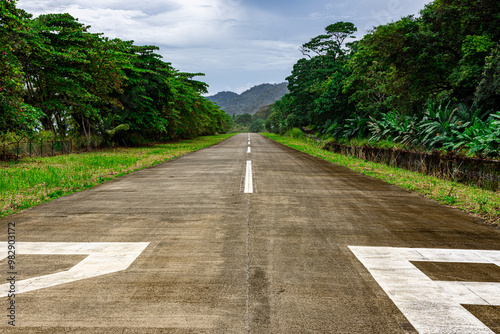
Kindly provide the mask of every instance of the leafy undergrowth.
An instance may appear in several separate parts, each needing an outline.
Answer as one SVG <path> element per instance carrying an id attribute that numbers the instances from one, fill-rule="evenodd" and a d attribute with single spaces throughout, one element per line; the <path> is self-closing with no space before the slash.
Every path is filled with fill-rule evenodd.
<path id="1" fill-rule="evenodd" d="M 135 148 L 119 148 L 82 154 L 75 154 L 41 158 L 28 158 L 13 162 L 0 162 L 0 218 L 47 201 L 94 186 L 115 178 L 201 149 L 215 144 L 235 134 L 222 135 L 201 137 L 193 140 L 187 140 L 174 143 L 160 144 L 149 147 Z"/>
<path id="2" fill-rule="evenodd" d="M 292 138 L 273 134 L 265 133 L 264 135 L 273 140 L 306 153 L 310 154 L 360 173 L 377 178 L 405 189 L 417 192 L 442 204 L 458 208 L 484 220 L 488 223 L 498 227 L 500 223 L 500 193 L 486 190 L 452 181 L 443 180 L 435 177 L 429 176 L 419 173 L 397 168 L 393 168 L 386 165 L 367 161 L 330 152 L 321 149 L 322 144 L 317 143 L 307 138 Z"/>

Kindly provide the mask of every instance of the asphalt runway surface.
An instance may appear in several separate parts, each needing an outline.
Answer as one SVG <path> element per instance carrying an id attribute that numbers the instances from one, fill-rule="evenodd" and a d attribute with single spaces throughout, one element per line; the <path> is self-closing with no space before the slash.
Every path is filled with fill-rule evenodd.
<path id="1" fill-rule="evenodd" d="M 8 236 L 14 236 L 15 264 L 10 268 L 7 247 L 3 251 L 0 272 L 5 278 L 1 287 L 0 332 L 11 333 L 388 333 L 500 333 L 500 232 L 455 209 L 442 206 L 418 195 L 285 147 L 257 134 L 238 134 L 220 144 L 114 180 L 91 189 L 55 200 L 2 219 L 2 241 L 7 244 Z M 16 296 L 8 299 L 9 290 Z"/>

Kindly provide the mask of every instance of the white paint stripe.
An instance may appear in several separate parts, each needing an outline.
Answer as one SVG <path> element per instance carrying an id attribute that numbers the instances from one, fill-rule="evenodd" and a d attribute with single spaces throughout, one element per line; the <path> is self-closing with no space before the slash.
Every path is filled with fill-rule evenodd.
<path id="1" fill-rule="evenodd" d="M 112 243 L 62 243 L 40 242 L 18 242 L 16 245 L 16 254 L 41 255 L 55 254 L 62 255 L 88 255 L 87 257 L 67 271 L 60 272 L 28 279 L 17 281 L 15 285 L 16 289 L 16 294 L 27 292 L 102 275 L 124 270 L 128 268 L 149 244 L 148 242 L 130 243 L 110 242 Z M 6 297 L 10 288 L 10 283 L 0 285 L 0 297 Z M 0 260 L 5 259 L 5 255 Z"/>
<path id="2" fill-rule="evenodd" d="M 245 184 L 244 193 L 253 193 L 253 189 L 252 170 L 252 163 L 249 159 L 246 164 L 246 169 Z"/>
<path id="3" fill-rule="evenodd" d="M 250 139 L 248 142 L 248 145 L 251 145 Z"/>
<path id="4" fill-rule="evenodd" d="M 465 309 L 461 304 L 488 305 L 500 306 L 500 283 L 467 282 L 449 281 L 433 281 L 409 261 L 481 263 L 491 263 L 500 266 L 500 251 L 438 249 L 375 247 L 349 246 L 350 249 L 368 270 L 382 288 L 412 324 L 419 333 L 493 333 L 490 329 Z"/>
<path id="5" fill-rule="evenodd" d="M 251 148 L 249 145 L 247 152 L 247 153 L 251 153 Z"/>

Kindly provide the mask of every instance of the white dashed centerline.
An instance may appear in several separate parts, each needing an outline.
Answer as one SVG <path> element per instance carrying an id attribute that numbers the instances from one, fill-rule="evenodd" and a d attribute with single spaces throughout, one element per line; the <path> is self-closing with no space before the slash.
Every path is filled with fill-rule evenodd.
<path id="1" fill-rule="evenodd" d="M 253 187 L 252 168 L 252 164 L 251 160 L 247 160 L 246 165 L 245 184 L 244 189 L 244 193 L 253 193 Z M 248 143 L 247 154 L 251 154 L 251 148 L 250 133 L 248 133 Z"/>
<path id="2" fill-rule="evenodd" d="M 252 163 L 249 159 L 246 164 L 246 169 L 245 182 L 244 193 L 253 193 L 253 189 L 252 170 Z"/>

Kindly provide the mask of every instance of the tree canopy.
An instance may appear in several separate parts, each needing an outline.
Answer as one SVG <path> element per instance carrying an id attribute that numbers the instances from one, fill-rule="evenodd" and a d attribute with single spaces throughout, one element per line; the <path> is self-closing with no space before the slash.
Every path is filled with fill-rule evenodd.
<path id="1" fill-rule="evenodd" d="M 207 84 L 194 79 L 203 73 L 186 73 L 177 71 L 157 53 L 159 48 L 155 46 L 136 46 L 134 42 L 107 38 L 102 34 L 89 32 L 90 27 L 83 24 L 69 14 L 47 14 L 34 18 L 29 14 L 17 8 L 15 0 L 1 0 L 0 8 L 0 135 L 11 133 L 29 137 L 41 130 L 48 130 L 61 139 L 70 136 L 98 136 L 111 141 L 115 136 L 141 141 L 169 140 L 228 131 L 232 119 L 203 96 L 207 91 Z"/>
<path id="2" fill-rule="evenodd" d="M 456 121 L 455 129 L 449 128 L 446 133 L 455 136 L 455 148 L 464 142 L 457 139 L 473 124 L 478 125 L 480 120 L 486 129 L 497 121 L 489 116 L 500 110 L 500 2 L 493 0 L 474 1 L 464 0 L 436 0 L 422 8 L 419 16 L 406 16 L 397 21 L 376 27 L 358 41 L 347 43 L 348 38 L 357 30 L 352 23 L 340 22 L 327 26 L 324 34 L 314 37 L 300 48 L 305 57 L 296 62 L 288 79 L 290 92 L 276 103 L 274 111 L 266 121 L 267 130 L 282 132 L 294 126 L 309 126 L 322 133 L 338 137 L 371 136 L 369 125 L 393 124 L 399 126 L 403 137 L 432 128 L 426 125 L 433 119 L 434 124 Z M 443 141 L 429 141 L 430 136 L 414 137 L 415 141 L 430 147 L 446 146 Z M 474 123 L 467 115 L 477 115 L 478 122 Z M 439 120 L 441 114 L 450 116 L 448 120 Z M 442 136 L 444 131 L 437 131 L 433 136 Z"/>

